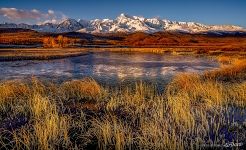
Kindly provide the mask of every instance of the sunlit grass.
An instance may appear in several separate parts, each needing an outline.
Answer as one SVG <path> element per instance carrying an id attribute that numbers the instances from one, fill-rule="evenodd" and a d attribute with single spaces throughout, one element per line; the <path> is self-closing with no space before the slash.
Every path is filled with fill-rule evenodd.
<path id="1" fill-rule="evenodd" d="M 61 86 L 61 89 L 64 94 L 64 99 L 70 99 L 79 100 L 88 99 L 93 100 L 97 100 L 102 96 L 104 91 L 96 81 L 92 79 L 87 78 L 83 80 L 75 80 L 63 83 Z"/>
<path id="2" fill-rule="evenodd" d="M 200 75 L 196 74 L 179 74 L 166 86 L 163 92 L 157 91 L 156 87 L 143 82 L 138 82 L 132 87 L 118 88 L 112 89 L 103 87 L 92 79 L 73 80 L 58 84 L 41 82 L 35 78 L 26 83 L 19 81 L 5 81 L 0 84 L 0 147 L 3 148 L 26 149 L 93 149 L 91 148 L 107 149 L 193 149 L 202 148 L 202 144 L 224 144 L 230 142 L 240 143 L 245 141 L 246 137 L 245 122 L 246 90 L 246 80 L 245 75 L 246 71 L 245 62 L 241 60 L 234 60 L 219 70 L 210 71 Z"/>
<path id="3" fill-rule="evenodd" d="M 204 78 L 218 81 L 231 82 L 241 82 L 245 80 L 246 78 L 246 60 L 244 59 L 233 59 L 231 63 L 231 65 L 222 66 L 219 70 L 211 71 L 204 74 Z"/>

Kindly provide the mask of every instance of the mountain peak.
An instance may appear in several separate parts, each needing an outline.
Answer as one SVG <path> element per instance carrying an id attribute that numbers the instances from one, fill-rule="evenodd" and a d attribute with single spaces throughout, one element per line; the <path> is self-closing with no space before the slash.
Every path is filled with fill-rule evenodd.
<path id="1" fill-rule="evenodd" d="M 76 31 L 84 27 L 79 23 L 79 22 L 74 19 L 68 18 L 65 19 L 59 23 L 57 27 L 59 33 L 60 32 L 67 32 Z"/>
<path id="2" fill-rule="evenodd" d="M 63 19 L 59 24 L 74 24 L 78 23 L 75 19 L 69 18 L 65 18 L 67 19 Z"/>
<path id="3" fill-rule="evenodd" d="M 133 17 L 129 15 L 124 13 L 122 13 L 116 18 L 131 18 Z"/>
<path id="4" fill-rule="evenodd" d="M 122 13 L 118 16 L 123 17 L 125 17 L 128 16 L 124 13 Z"/>

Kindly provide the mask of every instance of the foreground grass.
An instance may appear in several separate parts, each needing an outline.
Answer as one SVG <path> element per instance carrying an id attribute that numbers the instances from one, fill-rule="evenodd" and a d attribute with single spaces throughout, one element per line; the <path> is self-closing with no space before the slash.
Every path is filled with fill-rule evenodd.
<path id="1" fill-rule="evenodd" d="M 246 141 L 246 91 L 246 62 L 240 60 L 233 62 L 233 66 L 227 66 L 219 70 L 208 72 L 202 75 L 192 74 L 181 74 L 176 76 L 170 84 L 166 87 L 164 93 L 159 93 L 154 86 L 140 82 L 136 83 L 135 87 L 116 88 L 112 89 L 103 87 L 99 85 L 93 80 L 88 78 L 81 80 L 68 81 L 61 84 L 43 83 L 34 78 L 26 84 L 20 81 L 5 81 L 0 84 L 0 147 L 8 149 L 61 149 L 63 148 L 86 149 L 96 148 L 103 149 L 191 149 L 204 148 L 204 146 L 210 146 L 219 144 L 224 146 L 230 142 L 238 143 L 242 143 Z"/>

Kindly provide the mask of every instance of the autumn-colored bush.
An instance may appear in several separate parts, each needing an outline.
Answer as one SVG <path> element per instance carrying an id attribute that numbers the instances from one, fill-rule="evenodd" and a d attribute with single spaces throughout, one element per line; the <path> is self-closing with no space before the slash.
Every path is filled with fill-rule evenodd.
<path id="1" fill-rule="evenodd" d="M 74 44 L 75 40 L 67 37 L 65 37 L 61 35 L 59 35 L 59 36 L 55 38 L 56 37 L 45 37 L 43 40 L 43 46 L 46 47 L 53 48 L 58 47 L 60 48 L 65 47 L 69 47 L 69 46 Z"/>

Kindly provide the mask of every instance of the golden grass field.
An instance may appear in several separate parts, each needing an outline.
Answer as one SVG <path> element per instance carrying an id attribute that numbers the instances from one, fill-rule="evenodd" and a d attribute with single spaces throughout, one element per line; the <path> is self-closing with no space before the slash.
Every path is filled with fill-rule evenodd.
<path id="1" fill-rule="evenodd" d="M 137 82 L 134 87 L 114 88 L 108 88 L 100 85 L 92 79 L 88 78 L 77 80 L 67 81 L 60 84 L 46 82 L 42 82 L 34 78 L 28 82 L 18 81 L 1 81 L 0 86 L 0 148 L 3 149 L 171 149 L 200 149 L 215 145 L 225 145 L 231 142 L 242 144 L 246 141 L 246 64 L 246 60 L 240 57 L 229 57 L 225 55 L 216 56 L 221 63 L 222 67 L 218 70 L 210 71 L 203 74 L 179 74 L 173 78 L 171 82 L 165 87 L 163 92 L 159 93 L 154 85 L 150 85 L 143 82 Z"/>

